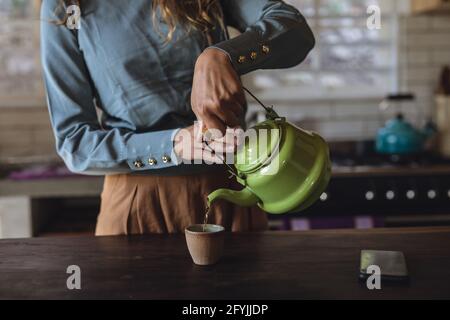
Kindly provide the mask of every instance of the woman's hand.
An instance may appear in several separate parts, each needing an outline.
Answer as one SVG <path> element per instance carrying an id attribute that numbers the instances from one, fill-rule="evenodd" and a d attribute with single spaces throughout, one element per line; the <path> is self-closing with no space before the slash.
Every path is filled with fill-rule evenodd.
<path id="1" fill-rule="evenodd" d="M 195 124 L 189 127 L 181 129 L 174 137 L 174 151 L 179 158 L 190 161 L 193 160 L 199 160 L 199 164 L 203 161 L 207 163 L 214 163 L 221 164 L 224 160 L 228 162 L 233 161 L 235 152 L 239 142 L 238 138 L 243 133 L 243 129 L 227 129 L 225 135 L 221 138 L 213 140 L 205 141 L 203 134 L 204 130 L 204 127 L 201 122 L 196 122 Z"/>
<path id="2" fill-rule="evenodd" d="M 239 120 L 243 113 L 243 107 L 245 103 L 245 97 L 240 79 L 226 54 L 218 49 L 210 48 L 201 53 L 196 62 L 194 74 L 191 98 L 192 109 L 199 121 L 203 122 L 207 129 L 216 129 L 224 135 L 227 127 L 236 128 L 241 124 Z M 215 136 L 212 138 L 219 138 Z"/>

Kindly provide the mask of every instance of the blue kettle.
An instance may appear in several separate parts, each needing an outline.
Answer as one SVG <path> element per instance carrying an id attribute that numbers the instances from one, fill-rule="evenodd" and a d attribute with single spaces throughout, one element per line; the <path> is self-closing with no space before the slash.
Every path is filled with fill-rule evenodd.
<path id="1" fill-rule="evenodd" d="M 388 121 L 385 126 L 379 129 L 376 138 L 376 149 L 378 153 L 393 155 L 401 155 L 416 154 L 422 152 L 425 148 L 426 141 L 433 136 L 436 130 L 433 124 L 429 121 L 423 130 L 419 130 L 413 127 L 410 123 L 406 121 L 401 113 L 394 118 Z"/>

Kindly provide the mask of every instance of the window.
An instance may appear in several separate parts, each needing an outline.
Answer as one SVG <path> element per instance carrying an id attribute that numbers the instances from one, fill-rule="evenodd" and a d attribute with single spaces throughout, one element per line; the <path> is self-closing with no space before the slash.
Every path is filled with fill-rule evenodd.
<path id="1" fill-rule="evenodd" d="M 45 102 L 40 70 L 38 38 L 39 24 L 38 14 L 39 0 L 0 0 L 0 106 L 3 105 L 10 107 L 15 106 L 27 106 L 44 105 Z"/>
<path id="2" fill-rule="evenodd" d="M 301 99 L 314 100 L 320 99 L 379 98 L 396 87 L 396 47 L 397 39 L 395 1 L 389 0 L 285 0 L 299 9 L 306 18 L 316 37 L 316 47 L 310 54 L 305 62 L 298 66 L 287 70 L 265 71 L 258 72 L 250 77 L 253 88 L 259 91 L 263 98 L 271 100 Z M 377 5 L 381 10 L 381 29 L 370 30 L 367 26 L 368 15 L 367 8 L 371 5 Z"/>

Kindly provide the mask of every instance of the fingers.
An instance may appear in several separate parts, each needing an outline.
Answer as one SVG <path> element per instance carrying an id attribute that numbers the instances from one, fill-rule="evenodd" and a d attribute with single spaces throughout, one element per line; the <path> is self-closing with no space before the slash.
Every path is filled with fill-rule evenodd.
<path id="1" fill-rule="evenodd" d="M 229 110 L 224 110 L 222 109 L 216 113 L 216 117 L 220 119 L 224 125 L 225 123 L 226 127 L 228 127 L 232 128 L 236 127 L 240 124 L 240 120 L 239 119 L 234 113 Z M 224 133 L 225 135 L 225 131 L 221 131 L 223 135 Z"/>
<path id="2" fill-rule="evenodd" d="M 230 111 L 238 118 L 242 116 L 244 112 L 243 107 L 245 103 L 242 103 L 238 101 L 229 101 L 223 108 Z M 232 127 L 231 125 L 228 126 Z"/>
<path id="3" fill-rule="evenodd" d="M 235 129 L 227 128 L 225 136 L 218 139 L 205 141 L 203 140 L 196 140 L 195 137 L 198 133 L 202 134 L 202 127 L 200 122 L 198 122 L 194 125 L 180 130 L 174 139 L 174 149 L 177 155 L 182 159 L 190 162 L 194 159 L 194 163 L 220 164 L 224 161 L 230 164 L 234 163 L 234 152 L 236 151 L 238 139 L 236 135 L 243 129 Z"/>
<path id="4" fill-rule="evenodd" d="M 217 116 L 208 112 L 208 113 L 203 114 L 201 121 L 203 122 L 203 126 L 207 128 L 208 129 L 212 139 L 218 139 L 222 137 L 225 134 L 226 130 L 226 125 L 224 121 L 222 120 Z"/>
<path id="5" fill-rule="evenodd" d="M 239 101 L 237 98 L 233 97 L 232 98 L 224 99 L 218 101 L 208 108 L 205 111 L 218 117 L 226 126 L 231 127 L 235 127 L 240 124 L 239 118 L 242 116 L 244 111 L 243 108 L 244 103 Z"/>
<path id="6" fill-rule="evenodd" d="M 199 142 L 194 142 L 197 149 L 197 154 L 196 159 L 200 159 L 208 163 L 223 163 L 224 160 L 231 164 L 234 163 L 234 154 L 237 149 L 237 139 L 235 136 L 235 130 L 228 128 L 226 135 L 219 139 Z"/>
<path id="7" fill-rule="evenodd" d="M 203 150 L 203 156 L 202 160 L 207 164 L 221 164 L 222 162 L 222 158 L 214 152 L 210 150 L 204 149 Z"/>
<path id="8" fill-rule="evenodd" d="M 235 144 L 228 144 L 220 142 L 214 141 L 208 144 L 208 145 L 212 151 L 213 151 L 218 154 L 234 153 L 236 151 L 237 147 Z"/>
<path id="9" fill-rule="evenodd" d="M 209 129 L 209 134 L 212 139 L 217 139 L 221 138 L 225 135 L 227 128 L 236 128 L 241 125 L 241 121 L 238 115 L 242 114 L 242 108 L 238 105 L 234 103 L 230 103 L 226 108 L 218 107 L 214 108 L 214 112 L 210 112 L 209 110 L 198 117 L 204 128 Z M 196 135 L 197 139 L 200 138 Z M 203 134 L 206 132 L 203 130 Z"/>
<path id="10" fill-rule="evenodd" d="M 223 158 L 210 147 L 204 144 L 205 143 L 195 142 L 194 147 L 194 149 L 192 155 L 189 159 L 196 161 L 193 163 L 220 164 L 223 162 Z"/>
<path id="11" fill-rule="evenodd" d="M 243 89 L 242 85 L 240 82 L 240 87 L 235 93 L 235 101 L 242 111 L 242 108 L 246 103 L 245 93 Z"/>
<path id="12" fill-rule="evenodd" d="M 210 148 L 212 148 L 215 152 L 220 153 L 233 153 L 237 150 L 238 140 L 236 136 L 235 137 L 236 130 L 231 128 L 228 128 L 225 135 L 222 138 L 213 140 L 208 144 Z"/>
<path id="13" fill-rule="evenodd" d="M 216 129 L 224 134 L 227 127 L 235 128 L 241 124 L 240 118 L 243 114 L 243 103 L 240 102 L 238 98 L 233 96 L 233 97 L 221 99 L 210 99 L 206 104 L 201 104 L 193 105 L 193 110 L 199 121 L 203 121 L 206 128 L 211 129 Z"/>

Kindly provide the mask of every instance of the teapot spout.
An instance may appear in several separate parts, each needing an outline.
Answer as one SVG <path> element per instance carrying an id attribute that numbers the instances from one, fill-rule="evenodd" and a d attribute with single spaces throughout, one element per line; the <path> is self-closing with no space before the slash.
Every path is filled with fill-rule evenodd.
<path id="1" fill-rule="evenodd" d="M 210 207 L 216 200 L 223 199 L 240 206 L 247 207 L 253 206 L 257 204 L 260 200 L 250 189 L 246 187 L 240 191 L 236 191 L 228 189 L 219 189 L 209 194 L 207 198 L 208 204 Z"/>

